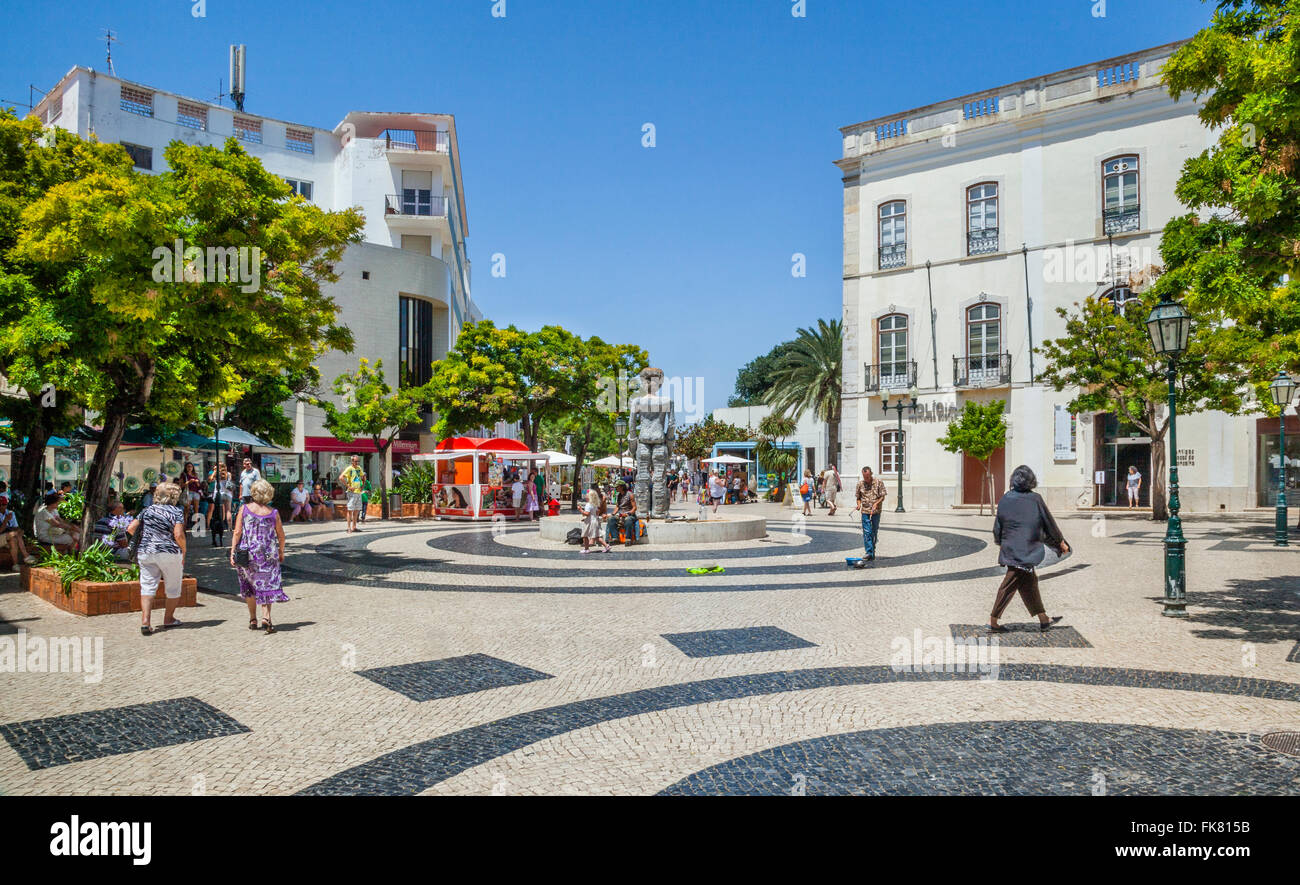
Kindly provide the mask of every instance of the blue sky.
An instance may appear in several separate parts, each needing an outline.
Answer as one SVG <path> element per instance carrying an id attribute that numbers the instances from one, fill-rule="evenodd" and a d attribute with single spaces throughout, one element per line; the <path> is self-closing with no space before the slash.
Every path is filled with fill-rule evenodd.
<path id="1" fill-rule="evenodd" d="M 841 309 L 841 185 L 836 167 L 840 126 L 1189 36 L 1206 23 L 1212 7 L 1193 0 L 946 0 L 900 3 L 805 0 L 806 18 L 792 17 L 793 0 L 505 0 L 505 18 L 493 18 L 494 0 L 431 0 L 421 3 L 257 0 L 205 0 L 198 18 L 193 0 L 29 3 L 0 0 L 6 26 L 0 38 L 0 104 L 26 103 L 29 83 L 46 90 L 75 63 L 104 70 L 103 28 L 115 30 L 114 63 L 120 76 L 199 98 L 215 98 L 232 41 L 248 44 L 248 111 L 332 129 L 348 110 L 428 111 L 456 114 L 468 211 L 475 298 L 489 319 L 530 329 L 554 322 L 583 335 L 642 345 L 668 374 L 703 378 L 705 407 L 724 406 L 739 366 L 822 317 L 837 317 Z M 791 276 L 791 255 L 807 255 L 806 277 Z M 495 253 L 506 256 L 506 277 L 490 275 Z M 643 124 L 655 125 L 656 147 L 642 147 Z"/>

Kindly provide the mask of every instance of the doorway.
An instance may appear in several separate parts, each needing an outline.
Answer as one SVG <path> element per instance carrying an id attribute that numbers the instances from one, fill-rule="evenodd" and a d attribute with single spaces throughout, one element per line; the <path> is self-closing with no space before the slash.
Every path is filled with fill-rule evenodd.
<path id="1" fill-rule="evenodd" d="M 1117 420 L 1111 412 L 1097 416 L 1098 441 L 1096 451 L 1096 470 L 1105 472 L 1105 476 L 1098 495 L 1098 506 L 1127 507 L 1126 479 L 1129 466 L 1135 467 L 1142 478 L 1139 494 L 1139 507 L 1150 507 L 1151 469 L 1151 442 L 1149 437 L 1140 436 L 1140 429 Z"/>
<path id="2" fill-rule="evenodd" d="M 964 455 L 962 471 L 962 502 L 968 505 L 979 505 L 983 496 L 987 500 L 987 492 L 984 466 L 982 462 L 968 455 Z M 1005 447 L 995 451 L 989 459 L 989 467 L 993 477 L 993 505 L 997 503 L 1006 489 L 1005 460 Z"/>

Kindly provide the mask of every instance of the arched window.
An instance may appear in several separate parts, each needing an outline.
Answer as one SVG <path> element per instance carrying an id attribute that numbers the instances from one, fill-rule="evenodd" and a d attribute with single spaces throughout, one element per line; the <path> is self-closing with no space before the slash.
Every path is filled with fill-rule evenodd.
<path id="1" fill-rule="evenodd" d="M 1130 303 L 1140 301 L 1140 296 L 1132 291 L 1128 286 L 1117 286 L 1100 295 L 1100 299 L 1110 302 L 1114 312 L 1122 315 Z"/>
<path id="2" fill-rule="evenodd" d="M 908 318 L 901 314 L 893 314 L 880 319 L 878 326 L 878 336 L 880 371 L 880 387 L 885 388 L 909 387 L 908 372 Z"/>
<path id="3" fill-rule="evenodd" d="M 906 201 L 894 201 L 882 204 L 879 208 L 879 269 L 902 267 L 906 260 Z"/>
<path id="4" fill-rule="evenodd" d="M 982 303 L 968 309 L 967 314 L 967 352 L 969 377 L 972 382 L 997 375 L 999 367 L 1001 346 L 1000 333 L 1000 306 L 992 303 Z"/>
<path id="5" fill-rule="evenodd" d="M 977 255 L 996 252 L 998 244 L 998 203 L 997 184 L 993 182 L 986 182 L 967 188 L 967 211 L 968 255 Z"/>
<path id="6" fill-rule="evenodd" d="M 1138 230 L 1140 226 L 1140 216 L 1139 161 L 1136 155 L 1126 155 L 1105 160 L 1102 165 L 1103 209 L 1103 230 L 1106 235 Z"/>
<path id="7" fill-rule="evenodd" d="M 889 430 L 880 433 L 880 469 L 882 474 L 897 474 L 906 472 L 905 461 L 905 431 Z"/>

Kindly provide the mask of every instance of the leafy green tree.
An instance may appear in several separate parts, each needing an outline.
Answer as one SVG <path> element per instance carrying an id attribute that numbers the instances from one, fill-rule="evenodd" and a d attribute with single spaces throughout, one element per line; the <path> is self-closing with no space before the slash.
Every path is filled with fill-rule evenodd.
<path id="1" fill-rule="evenodd" d="M 439 437 L 447 438 L 482 427 L 491 427 L 500 421 L 511 422 L 517 420 L 524 407 L 520 387 L 515 373 L 516 363 L 515 354 L 522 349 L 525 334 L 512 327 L 498 329 L 489 319 L 465 324 L 460 331 L 454 346 L 444 359 L 434 362 L 430 385 L 430 404 L 438 415 L 435 431 Z"/>
<path id="2" fill-rule="evenodd" d="M 797 467 L 798 453 L 785 446 L 786 439 L 795 432 L 796 422 L 793 418 L 774 412 L 760 420 L 758 430 L 755 454 L 759 464 L 777 475 L 777 486 L 779 493 L 784 496 L 784 491 Z"/>
<path id="3" fill-rule="evenodd" d="M 959 418 L 949 424 L 946 434 L 938 439 L 938 443 L 947 451 L 967 455 L 979 461 L 984 471 L 984 478 L 981 484 L 980 512 L 982 516 L 986 491 L 990 505 L 996 499 L 990 462 L 990 458 L 996 451 L 1005 447 L 1006 439 L 1005 403 L 999 399 L 985 404 L 967 401 Z"/>
<path id="4" fill-rule="evenodd" d="M 386 383 L 381 360 L 377 360 L 372 368 L 368 359 L 362 357 L 356 372 L 342 374 L 335 378 L 332 388 L 345 404 L 342 410 L 330 400 L 315 397 L 312 402 L 324 411 L 326 428 L 340 441 L 349 442 L 359 436 L 369 439 L 374 445 L 383 465 L 394 438 L 402 429 L 420 422 L 422 409 L 430 394 L 427 386 L 405 386 L 395 391 Z M 389 505 L 387 493 L 388 470 L 381 466 L 379 481 L 382 518 L 389 519 Z"/>
<path id="5" fill-rule="evenodd" d="M 735 391 L 728 401 L 728 406 L 732 407 L 762 404 L 773 383 L 773 372 L 776 366 L 794 345 L 793 340 L 777 344 L 769 352 L 750 361 L 738 371 L 735 386 Z"/>
<path id="6" fill-rule="evenodd" d="M 1151 498 L 1154 520 L 1167 519 L 1165 438 L 1168 428 L 1166 362 L 1155 354 L 1144 322 L 1160 298 L 1152 287 L 1118 311 L 1109 300 L 1087 299 L 1070 310 L 1058 307 L 1057 312 L 1066 322 L 1066 336 L 1045 341 L 1038 350 L 1049 362 L 1039 378 L 1058 391 L 1069 389 L 1079 391 L 1067 407 L 1074 412 L 1112 411 L 1152 439 Z M 1187 353 L 1176 363 L 1179 415 L 1214 409 L 1235 415 L 1243 409 L 1242 366 L 1230 338 L 1224 336 L 1211 315 L 1193 312 Z"/>
<path id="7" fill-rule="evenodd" d="M 306 372 L 325 349 L 351 349 L 351 334 L 337 323 L 338 306 L 320 287 L 337 279 L 332 267 L 348 244 L 359 241 L 363 220 L 358 211 L 326 212 L 295 197 L 283 179 L 268 172 L 232 138 L 222 148 L 171 143 L 164 152 L 169 170 L 159 175 L 141 175 L 124 166 L 97 168 L 75 180 L 56 184 L 23 211 L 13 258 L 30 264 L 49 263 L 58 277 L 40 296 L 68 328 L 67 349 L 90 367 L 92 380 L 82 392 L 88 407 L 99 413 L 103 435 L 87 480 L 85 536 L 104 509 L 111 473 L 124 430 L 132 421 L 178 428 L 201 422 L 208 403 L 235 404 L 255 377 L 281 371 Z M 248 269 L 247 279 L 213 256 L 216 249 L 230 249 Z"/>
<path id="8" fill-rule="evenodd" d="M 816 329 L 802 328 L 783 356 L 778 359 L 771 371 L 771 386 L 764 399 L 777 412 L 797 420 L 810 409 L 816 418 L 828 426 L 828 458 L 837 465 L 839 460 L 839 429 L 842 399 L 842 323 L 839 319 L 819 320 Z"/>
<path id="9" fill-rule="evenodd" d="M 294 422 L 285 412 L 285 403 L 301 401 L 314 402 L 317 396 L 320 377 L 318 369 L 312 366 L 305 370 L 287 370 L 257 375 L 246 379 L 245 391 L 227 417 L 229 424 L 250 432 L 276 445 L 287 448 L 293 444 Z"/>
<path id="10" fill-rule="evenodd" d="M 1204 100 L 1198 117 L 1217 137 L 1213 145 L 1184 164 L 1175 192 L 1190 212 L 1166 224 L 1161 247 L 1164 272 L 1155 289 L 1184 299 L 1188 309 L 1221 326 L 1245 365 L 1244 379 L 1254 383 L 1259 400 L 1270 402 L 1264 387 L 1277 369 L 1300 370 L 1300 129 L 1300 50 L 1300 3 L 1295 0 L 1221 0 L 1207 26 L 1171 56 L 1162 69 L 1164 79 L 1174 99 L 1188 93 Z"/>
<path id="11" fill-rule="evenodd" d="M 28 529 L 41 482 L 46 444 L 51 435 L 64 435 L 79 423 L 85 390 L 98 382 L 75 346 L 71 321 L 55 307 L 59 291 L 78 270 L 75 263 L 27 260 L 13 251 L 21 233 L 23 215 L 53 187 L 103 172 L 129 174 L 132 163 L 119 146 L 98 144 L 57 129 L 45 131 L 35 118 L 19 119 L 10 110 L 0 109 L 0 374 L 16 394 L 0 397 L 0 416 L 14 422 L 6 444 L 23 452 L 19 472 L 10 482 L 23 499 L 22 523 Z"/>

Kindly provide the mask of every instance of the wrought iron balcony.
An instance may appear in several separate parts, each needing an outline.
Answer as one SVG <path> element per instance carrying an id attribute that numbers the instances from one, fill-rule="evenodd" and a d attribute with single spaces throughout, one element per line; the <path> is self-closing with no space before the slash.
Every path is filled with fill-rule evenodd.
<path id="1" fill-rule="evenodd" d="M 997 251 L 999 239 L 999 232 L 997 227 L 968 231 L 968 255 L 973 256 L 993 253 Z"/>
<path id="2" fill-rule="evenodd" d="M 403 194 L 386 196 L 385 216 L 414 217 L 446 217 L 448 204 L 445 196 L 433 195 L 426 191 L 409 191 Z"/>
<path id="3" fill-rule="evenodd" d="M 879 250 L 879 269 L 883 270 L 902 267 L 906 264 L 906 243 L 899 243 L 894 245 L 882 246 Z"/>
<path id="4" fill-rule="evenodd" d="M 966 387 L 986 387 L 1008 385 L 1011 379 L 1011 353 L 1006 353 L 967 357 L 954 357 L 954 386 L 959 388 Z"/>
<path id="5" fill-rule="evenodd" d="M 876 393 L 882 390 L 905 390 L 916 385 L 917 379 L 917 363 L 913 361 L 902 361 L 893 363 L 875 364 L 865 364 L 865 390 L 869 393 Z"/>
<path id="6" fill-rule="evenodd" d="M 1108 235 L 1140 230 L 1140 207 L 1134 206 L 1120 209 L 1104 209 L 1103 214 L 1103 232 Z"/>
<path id="7" fill-rule="evenodd" d="M 386 151 L 411 151 L 449 153 L 449 132 L 441 130 L 402 130 L 388 129 L 379 134 L 385 141 Z"/>

